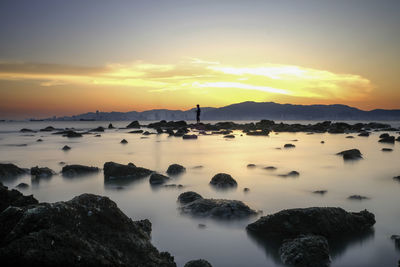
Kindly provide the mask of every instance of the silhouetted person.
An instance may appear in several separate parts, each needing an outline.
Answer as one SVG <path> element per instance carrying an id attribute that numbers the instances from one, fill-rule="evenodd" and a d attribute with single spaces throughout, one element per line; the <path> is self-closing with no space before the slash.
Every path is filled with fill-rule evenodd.
<path id="1" fill-rule="evenodd" d="M 201 112 L 199 104 L 197 104 L 196 117 L 197 122 L 199 125 L 200 121 L 200 114 Z"/>

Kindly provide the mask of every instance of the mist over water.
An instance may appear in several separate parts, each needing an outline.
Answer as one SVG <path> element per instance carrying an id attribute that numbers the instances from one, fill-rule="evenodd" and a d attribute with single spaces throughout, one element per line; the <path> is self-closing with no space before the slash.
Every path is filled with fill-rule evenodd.
<path id="1" fill-rule="evenodd" d="M 341 207 L 348 211 L 358 211 L 366 209 L 375 214 L 376 220 L 374 231 L 356 238 L 331 245 L 333 258 L 331 266 L 397 266 L 400 254 L 389 236 L 400 233 L 399 217 L 400 183 L 392 179 L 400 174 L 400 153 L 398 141 L 395 145 L 378 143 L 379 133 L 372 133 L 370 137 L 359 137 L 355 134 L 344 134 L 270 133 L 270 137 L 241 135 L 241 131 L 234 131 L 235 138 L 227 140 L 221 135 L 199 136 L 197 140 L 185 140 L 164 134 L 146 136 L 127 133 L 129 129 L 117 129 L 107 130 L 98 137 L 86 135 L 80 138 L 68 138 L 46 132 L 28 133 L 18 132 L 23 128 L 38 130 L 50 125 L 56 128 L 73 127 L 77 130 L 88 130 L 100 126 L 106 127 L 108 122 L 0 122 L 0 163 L 13 163 L 26 169 L 35 166 L 48 167 L 57 172 L 61 171 L 61 161 L 67 164 L 79 164 L 102 167 L 105 162 L 112 161 L 123 164 L 132 163 L 164 174 L 170 164 L 177 163 L 186 167 L 186 173 L 172 178 L 168 184 L 182 184 L 184 188 L 151 187 L 147 178 L 123 183 L 105 183 L 103 173 L 73 178 L 56 175 L 51 178 L 32 181 L 30 176 L 2 180 L 3 184 L 12 188 L 24 181 L 31 186 L 21 192 L 25 194 L 33 194 L 39 201 L 52 202 L 68 200 L 81 193 L 90 193 L 108 196 L 133 220 L 149 219 L 152 223 L 152 243 L 161 251 L 170 251 L 179 266 L 192 259 L 204 258 L 215 266 L 282 266 L 277 253 L 278 247 L 248 235 L 245 228 L 248 223 L 256 221 L 257 217 L 243 220 L 221 221 L 191 217 L 179 214 L 177 196 L 186 191 L 194 191 L 207 198 L 219 198 L 241 200 L 255 210 L 262 210 L 264 216 L 284 209 L 319 206 Z M 220 171 L 230 174 L 239 183 L 236 189 L 224 191 L 215 190 L 208 185 L 211 178 Z M 335 153 L 352 148 L 360 149 L 364 159 L 356 161 L 346 162 Z M 361 201 L 347 200 L 349 196 L 355 194 L 367 196 L 367 200 Z M 284 178 L 278 175 L 297 170 L 301 176 Z M 112 122 L 115 127 L 124 127 L 130 122 Z M 312 194 L 316 190 L 327 190 L 326 195 Z M 291 149 L 282 148 L 287 142 L 297 146 Z M 400 127 L 400 122 L 384 122 L 396 127 Z M 66 152 L 60 149 L 65 145 L 71 146 L 71 150 Z M 393 152 L 382 152 L 381 148 L 392 148 Z M 249 163 L 256 164 L 256 168 L 246 168 Z M 268 166 L 275 166 L 276 170 L 264 170 Z M 121 139 L 126 139 L 128 144 L 120 144 Z M 354 135 L 354 139 L 347 139 L 347 135 Z M 298 123 L 306 124 L 315 122 L 303 121 Z M 246 186 L 250 192 L 242 191 Z M 198 224 L 206 224 L 204 229 Z M 192 168 L 200 165 L 204 168 Z M 44 142 L 36 142 L 40 138 Z"/>

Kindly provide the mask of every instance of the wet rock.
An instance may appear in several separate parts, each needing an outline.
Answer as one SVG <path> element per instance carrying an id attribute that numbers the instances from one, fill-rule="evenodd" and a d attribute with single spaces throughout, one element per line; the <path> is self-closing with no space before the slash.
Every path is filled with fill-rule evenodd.
<path id="1" fill-rule="evenodd" d="M 123 139 L 119 142 L 122 144 L 126 144 L 129 142 L 125 139 Z"/>
<path id="2" fill-rule="evenodd" d="M 254 164 L 249 164 L 248 163 L 247 168 L 254 168 L 257 166 Z"/>
<path id="3" fill-rule="evenodd" d="M 151 133 L 147 131 L 146 131 L 142 133 L 144 134 L 142 135 L 146 135 L 144 136 L 149 135 L 151 134 Z"/>
<path id="4" fill-rule="evenodd" d="M 39 130 L 42 132 L 50 132 L 56 130 L 54 127 L 50 126 L 49 126 L 47 127 L 46 127 L 42 129 Z"/>
<path id="5" fill-rule="evenodd" d="M 381 138 L 378 142 L 384 143 L 388 143 L 393 144 L 395 143 L 395 137 L 393 136 L 389 136 L 387 137 Z"/>
<path id="6" fill-rule="evenodd" d="M 357 149 L 349 149 L 351 150 L 347 150 L 337 153 L 337 155 L 342 155 L 344 160 L 351 160 L 362 159 L 362 155 L 360 151 Z"/>
<path id="7" fill-rule="evenodd" d="M 44 140 L 40 139 L 37 139 L 36 142 L 42 142 Z"/>
<path id="8" fill-rule="evenodd" d="M 325 144 L 325 141 L 322 141 L 319 143 L 324 144 Z"/>
<path id="9" fill-rule="evenodd" d="M 85 175 L 95 173 L 99 171 L 99 168 L 90 166 L 79 165 L 77 164 L 75 165 L 67 165 L 62 168 L 62 175 L 69 177 L 72 177 L 81 175 Z"/>
<path id="10" fill-rule="evenodd" d="M 286 144 L 285 143 L 284 148 L 295 148 L 295 145 L 293 144 Z"/>
<path id="11" fill-rule="evenodd" d="M 24 128 L 20 130 L 20 132 L 25 133 L 35 133 L 36 131 L 30 129 Z"/>
<path id="12" fill-rule="evenodd" d="M 330 261 L 329 248 L 328 242 L 326 238 L 322 236 L 310 235 L 302 235 L 294 239 L 286 240 L 279 249 L 280 257 L 283 263 L 291 266 L 312 267 L 322 267 L 329 266 Z"/>
<path id="13" fill-rule="evenodd" d="M 132 162 L 127 165 L 125 165 L 113 162 L 106 162 L 104 165 L 104 175 L 105 179 L 117 179 L 124 178 L 137 179 L 142 178 L 148 176 L 154 172 L 150 170 L 145 168 L 135 166 Z"/>
<path id="14" fill-rule="evenodd" d="M 235 179 L 233 179 L 231 175 L 224 173 L 218 173 L 211 179 L 210 184 L 218 188 L 223 188 L 236 187 L 237 185 L 237 183 Z"/>
<path id="15" fill-rule="evenodd" d="M 96 128 L 90 130 L 89 132 L 104 132 L 105 129 L 102 127 L 100 126 Z"/>
<path id="16" fill-rule="evenodd" d="M 192 191 L 188 191 L 183 193 L 178 196 L 178 202 L 180 202 L 182 204 L 186 204 L 194 201 L 200 199 L 202 199 L 202 196 L 197 193 Z"/>
<path id="17" fill-rule="evenodd" d="M 29 185 L 26 183 L 19 183 L 16 187 L 16 188 L 21 189 L 25 189 L 29 188 Z"/>
<path id="18" fill-rule="evenodd" d="M 266 166 L 268 167 L 264 167 L 263 169 L 268 170 L 276 170 L 277 168 L 273 166 Z"/>
<path id="19" fill-rule="evenodd" d="M 41 167 L 35 166 L 37 167 L 32 167 L 30 170 L 30 174 L 33 176 L 40 178 L 44 178 L 53 176 L 55 173 L 54 171 L 49 168 L 45 167 Z"/>
<path id="20" fill-rule="evenodd" d="M 38 203 L 38 202 L 32 195 L 26 196 L 14 189 L 10 190 L 0 182 L 0 211 L 1 213 L 2 212 L 10 206 L 19 207 L 25 206 Z M 3 230 L 3 226 L 1 222 L 0 224 L 0 242 L 1 242 Z M 0 218 L 2 217 L 0 213 Z"/>
<path id="21" fill-rule="evenodd" d="M 26 174 L 26 170 L 23 169 L 13 164 L 4 164 L 0 163 L 0 178 L 11 178 L 16 177 L 21 175 Z"/>
<path id="22" fill-rule="evenodd" d="M 65 137 L 72 138 L 82 137 L 82 134 L 80 133 L 78 133 L 74 131 L 66 131 L 66 133 L 62 135 Z"/>
<path id="23" fill-rule="evenodd" d="M 197 135 L 193 134 L 190 135 L 186 134 L 181 137 L 184 139 L 196 139 L 199 137 Z"/>
<path id="24" fill-rule="evenodd" d="M 354 139 L 354 136 L 346 136 L 347 139 Z"/>
<path id="25" fill-rule="evenodd" d="M 128 132 L 129 133 L 136 134 L 143 133 L 143 130 L 135 130 Z"/>
<path id="26" fill-rule="evenodd" d="M 133 221 L 122 212 L 113 201 L 106 197 L 88 194 L 83 194 L 68 201 L 49 204 L 43 203 L 17 208 L 11 207 L 0 214 L 1 235 L 0 260 L 3 266 L 135 266 L 154 267 L 159 266 L 176 267 L 173 257 L 167 252 L 160 252 L 150 243 L 151 223 L 147 220 Z"/>
<path id="27" fill-rule="evenodd" d="M 361 200 L 359 201 L 369 199 L 368 197 L 359 195 L 352 195 L 348 197 L 348 199 L 353 200 Z"/>
<path id="28" fill-rule="evenodd" d="M 149 181 L 151 185 L 158 185 L 162 184 L 166 182 L 170 179 L 169 177 L 158 173 L 152 173 L 150 176 L 150 177 Z"/>
<path id="29" fill-rule="evenodd" d="M 140 128 L 140 125 L 138 121 L 134 121 L 130 123 L 126 128 Z"/>
<path id="30" fill-rule="evenodd" d="M 219 219 L 236 219 L 245 218 L 257 214 L 257 212 L 253 210 L 243 203 L 243 202 L 235 200 L 215 199 L 204 199 L 199 195 L 193 192 L 189 193 L 191 194 L 182 196 L 183 194 L 187 194 L 188 192 L 185 192 L 178 197 L 178 201 L 182 204 L 180 207 L 181 212 L 185 214 L 189 214 L 195 216 L 216 218 Z M 190 201 L 190 196 L 196 200 Z M 181 200 L 184 199 L 184 202 Z"/>
<path id="31" fill-rule="evenodd" d="M 397 142 L 400 142 L 400 137 L 399 135 L 396 139 Z"/>
<path id="32" fill-rule="evenodd" d="M 251 131 L 247 132 L 246 134 L 250 136 L 268 136 L 270 132 L 269 130 L 263 129 L 265 130 L 261 130 Z"/>
<path id="33" fill-rule="evenodd" d="M 348 212 L 341 208 L 329 207 L 313 207 L 309 208 L 303 208 L 283 210 L 277 213 L 261 217 L 259 220 L 247 226 L 247 230 L 258 235 L 267 237 L 292 238 L 302 234 L 306 234 L 321 235 L 327 238 L 333 238 L 339 236 L 349 236 L 353 234 L 365 232 L 371 228 L 375 223 L 375 215 L 365 210 L 358 212 Z"/>
<path id="34" fill-rule="evenodd" d="M 370 133 L 369 135 L 369 132 L 360 132 L 362 133 L 358 134 L 358 136 L 363 137 L 369 137 Z"/>
<path id="35" fill-rule="evenodd" d="M 62 150 L 67 151 L 71 149 L 72 148 L 67 145 L 65 145 L 62 149 Z"/>
<path id="36" fill-rule="evenodd" d="M 231 134 L 227 134 L 229 135 L 224 135 L 224 138 L 232 139 L 236 137 L 235 136 Z"/>
<path id="37" fill-rule="evenodd" d="M 166 172 L 167 174 L 172 175 L 177 175 L 182 173 L 186 171 L 186 168 L 181 165 L 177 164 L 171 164 L 168 168 Z"/>
<path id="38" fill-rule="evenodd" d="M 109 129 L 114 129 L 115 128 L 112 123 L 109 123 L 108 128 Z"/>
<path id="39" fill-rule="evenodd" d="M 318 194 L 323 195 L 327 193 L 327 190 L 317 190 L 312 192 L 315 194 Z"/>
<path id="40" fill-rule="evenodd" d="M 300 173 L 296 171 L 292 171 L 286 174 L 281 174 L 278 176 L 285 177 L 297 177 L 301 174 Z"/>
<path id="41" fill-rule="evenodd" d="M 384 133 L 379 136 L 380 139 L 385 138 L 387 138 L 391 136 L 387 133 Z"/>
<path id="42" fill-rule="evenodd" d="M 185 267 L 212 267 L 212 265 L 207 261 L 203 259 L 199 259 L 197 260 L 192 260 L 188 262 L 183 266 Z"/>
<path id="43" fill-rule="evenodd" d="M 390 148 L 382 148 L 382 151 L 385 152 L 391 152 L 394 150 Z"/>

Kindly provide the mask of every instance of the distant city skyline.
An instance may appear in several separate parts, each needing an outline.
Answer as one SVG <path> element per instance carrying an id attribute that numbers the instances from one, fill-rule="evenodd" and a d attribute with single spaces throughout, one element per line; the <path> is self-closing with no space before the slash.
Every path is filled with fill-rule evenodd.
<path id="1" fill-rule="evenodd" d="M 197 105 L 216 107 L 247 101 L 305 104 L 344 104 L 366 110 L 381 109 L 400 109 L 400 16 L 400 1 L 347 0 L 329 1 L 306 0 L 258 1 L 180 1 L 176 0 L 156 1 L 17 1 L 3 0 L 0 6 L 0 119 L 40 118 L 78 114 L 93 111 L 139 111 L 161 108 L 187 110 Z"/>

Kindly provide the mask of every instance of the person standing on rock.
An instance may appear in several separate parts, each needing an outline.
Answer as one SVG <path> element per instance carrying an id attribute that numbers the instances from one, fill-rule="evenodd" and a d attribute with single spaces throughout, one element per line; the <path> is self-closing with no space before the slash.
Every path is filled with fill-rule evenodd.
<path id="1" fill-rule="evenodd" d="M 200 122 L 200 114 L 201 112 L 199 104 L 197 104 L 196 116 L 197 124 L 201 123 Z"/>

